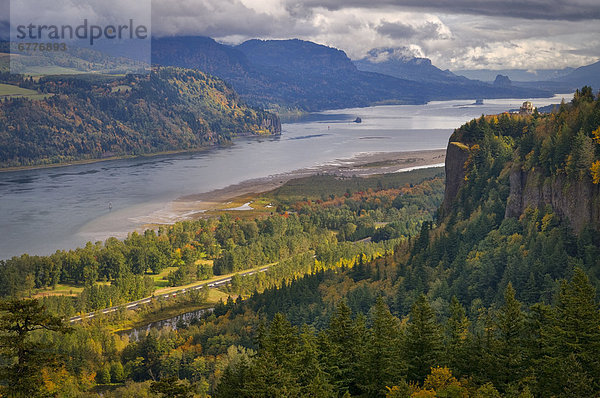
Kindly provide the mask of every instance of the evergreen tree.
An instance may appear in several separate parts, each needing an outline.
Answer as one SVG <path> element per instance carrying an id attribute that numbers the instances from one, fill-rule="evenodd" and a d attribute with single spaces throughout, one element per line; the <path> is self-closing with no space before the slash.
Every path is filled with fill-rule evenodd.
<path id="1" fill-rule="evenodd" d="M 401 345 L 399 329 L 399 320 L 392 315 L 389 310 L 382 297 L 379 297 L 371 311 L 371 320 L 372 326 L 368 333 L 367 346 L 364 360 L 362 364 L 363 368 L 362 373 L 364 379 L 367 383 L 363 387 L 369 396 L 385 396 L 386 387 L 396 385 L 402 380 L 406 372 L 406 366 L 401 355 Z"/>
<path id="2" fill-rule="evenodd" d="M 259 348 L 258 355 L 253 358 L 243 390 L 244 396 L 255 397 L 277 397 L 281 396 L 292 397 L 300 395 L 300 386 L 297 379 L 298 371 L 298 340 L 296 330 L 281 313 L 277 313 L 268 327 L 259 338 Z"/>
<path id="3" fill-rule="evenodd" d="M 600 324 L 600 313 L 595 299 L 596 293 L 587 276 L 581 268 L 575 268 L 571 281 L 562 283 L 554 312 L 553 322 L 542 334 L 542 340 L 544 345 L 543 374 L 541 380 L 543 387 L 552 392 L 564 396 L 577 396 L 581 397 L 594 396 L 595 392 L 600 391 Z"/>
<path id="4" fill-rule="evenodd" d="M 437 364 L 440 360 L 440 355 L 442 347 L 441 334 L 432 309 L 425 295 L 421 294 L 413 306 L 410 313 L 410 321 L 407 327 L 404 345 L 405 347 L 404 352 L 408 368 L 408 380 L 422 382 L 429 373 L 431 367 Z"/>
<path id="5" fill-rule="evenodd" d="M 298 377 L 301 388 L 301 395 L 308 397 L 334 397 L 333 387 L 329 381 L 329 377 L 323 368 L 319 360 L 319 352 L 316 338 L 313 330 L 306 325 L 303 325 L 300 336 L 298 367 L 299 371 Z"/>
<path id="6" fill-rule="evenodd" d="M 466 370 L 467 366 L 466 349 L 466 342 L 469 336 L 469 329 L 470 323 L 466 316 L 465 310 L 459 302 L 455 295 L 453 296 L 450 305 L 450 316 L 445 325 L 445 363 L 459 375 Z"/>
<path id="7" fill-rule="evenodd" d="M 320 337 L 320 344 L 326 371 L 330 376 L 335 389 L 338 395 L 342 395 L 346 392 L 356 395 L 361 391 L 356 382 L 359 377 L 359 365 L 363 358 L 366 340 L 366 330 L 364 322 L 360 317 L 356 322 L 352 320 L 351 311 L 345 301 L 341 301 L 338 305 L 335 312 L 332 317 L 328 329 Z"/>
<path id="8" fill-rule="evenodd" d="M 515 297 L 515 291 L 509 281 L 504 293 L 504 303 L 497 312 L 495 326 L 497 333 L 497 337 L 493 343 L 493 366 L 496 383 L 494 383 L 498 388 L 505 389 L 513 381 L 518 381 L 522 378 L 526 360 L 524 348 L 525 317 L 521 309 L 521 304 Z"/>
<path id="9" fill-rule="evenodd" d="M 43 330 L 65 333 L 71 331 L 60 318 L 51 316 L 38 300 L 26 300 L 13 299 L 0 302 L 0 354 L 2 358 L 2 367 L 0 371 L 0 383 L 7 396 L 25 397 L 36 396 L 42 384 L 42 369 L 48 367 L 55 367 L 59 365 L 59 357 L 52 353 L 49 346 L 30 339 L 34 331 Z"/>

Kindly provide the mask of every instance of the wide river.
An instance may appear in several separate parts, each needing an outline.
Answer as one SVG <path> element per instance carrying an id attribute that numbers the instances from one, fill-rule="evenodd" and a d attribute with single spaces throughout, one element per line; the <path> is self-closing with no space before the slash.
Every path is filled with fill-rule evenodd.
<path id="1" fill-rule="evenodd" d="M 0 260 L 24 253 L 35 254 L 49 254 L 58 249 L 74 248 L 87 242 L 106 238 L 108 231 L 120 235 L 143 225 L 155 214 L 163 213 L 170 202 L 183 195 L 206 192 L 248 180 L 334 162 L 338 159 L 347 159 L 359 154 L 375 152 L 395 152 L 445 148 L 453 129 L 473 118 L 485 114 L 494 114 L 520 107 L 524 99 L 486 100 L 484 105 L 472 105 L 473 101 L 443 101 L 415 106 L 386 106 L 328 111 L 309 115 L 296 122 L 283 124 L 281 137 L 239 139 L 231 146 L 201 152 L 110 161 L 62 167 L 0 173 Z M 532 99 L 536 107 L 560 102 L 562 96 L 569 100 L 571 95 L 559 95 L 552 99 Z M 361 124 L 351 122 L 358 116 L 362 118 Z M 113 207 L 109 212 L 109 201 Z"/>

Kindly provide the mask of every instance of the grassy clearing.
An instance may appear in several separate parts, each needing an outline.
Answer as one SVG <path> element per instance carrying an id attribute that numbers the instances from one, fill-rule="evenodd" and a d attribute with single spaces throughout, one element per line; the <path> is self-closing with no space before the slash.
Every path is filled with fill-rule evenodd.
<path id="1" fill-rule="evenodd" d="M 84 289 L 83 286 L 71 284 L 58 284 L 53 288 L 49 287 L 49 288 L 40 289 L 36 289 L 34 295 L 33 293 L 32 298 L 38 298 L 50 296 L 76 296 L 82 293 Z M 96 285 L 110 285 L 110 282 L 97 282 Z"/>
<path id="2" fill-rule="evenodd" d="M 83 287 L 74 285 L 64 284 L 57 284 L 54 289 L 50 288 L 39 290 L 31 297 L 35 298 L 39 298 L 49 296 L 56 296 L 60 295 L 69 296 L 76 296 L 83 291 Z"/>
<path id="3" fill-rule="evenodd" d="M 17 98 L 22 97 L 32 99 L 40 99 L 44 98 L 48 96 L 47 94 L 42 94 L 36 91 L 9 84 L 0 83 L 0 99 L 7 98 Z"/>
<path id="4" fill-rule="evenodd" d="M 112 88 L 111 92 L 121 92 L 123 93 L 128 92 L 132 90 L 132 87 L 127 85 L 119 85 L 117 86 Z"/>
<path id="5" fill-rule="evenodd" d="M 168 286 L 168 282 L 167 277 L 169 273 L 178 269 L 178 267 L 167 267 L 158 274 L 148 274 L 154 281 L 154 283 L 157 288 L 161 288 L 166 287 Z"/>

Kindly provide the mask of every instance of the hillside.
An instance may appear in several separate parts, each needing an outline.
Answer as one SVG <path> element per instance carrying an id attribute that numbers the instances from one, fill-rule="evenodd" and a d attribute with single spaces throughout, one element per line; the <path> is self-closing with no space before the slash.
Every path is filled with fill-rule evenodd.
<path id="1" fill-rule="evenodd" d="M 546 96 L 550 93 L 533 88 L 500 88 L 458 77 L 423 79 L 434 68 L 423 63 L 416 64 L 410 74 L 404 75 L 393 74 L 388 70 L 363 71 L 357 68 L 343 51 L 303 40 L 251 40 L 234 47 L 220 44 L 209 38 L 197 37 L 175 37 L 153 39 L 152 55 L 153 63 L 200 69 L 216 75 L 231 83 L 244 99 L 250 103 L 265 107 L 299 108 L 308 111 L 373 105 L 379 103 L 401 103 L 414 104 L 434 100 L 483 97 L 487 98 L 533 96 Z"/>
<path id="2" fill-rule="evenodd" d="M 6 75 L 2 79 L 8 83 L 2 87 L 17 87 L 44 95 L 34 101 L 24 96 L 8 95 L 0 105 L 0 166 L 26 166 L 114 156 L 147 154 L 173 150 L 191 150 L 227 142 L 238 136 L 280 133 L 280 123 L 275 115 L 247 107 L 226 83 L 201 72 L 174 68 L 157 68 L 149 77 L 105 77 L 75 78 L 67 76 L 42 78 L 37 81 Z"/>
<path id="3" fill-rule="evenodd" d="M 420 84 L 387 76 L 357 71 L 344 53 L 336 49 L 298 40 L 272 41 L 252 40 L 235 47 L 222 45 L 209 38 L 185 37 L 154 39 L 152 53 L 153 64 L 172 65 L 205 70 L 230 82 L 246 101 L 257 106 L 272 108 L 282 107 L 316 111 L 326 109 L 366 106 L 380 101 L 392 101 L 396 103 L 424 103 L 428 97 L 427 88 Z"/>
<path id="4" fill-rule="evenodd" d="M 432 397 L 596 397 L 600 389 L 600 315 L 597 289 L 600 285 L 600 246 L 594 214 L 584 219 L 569 215 L 563 199 L 590 200 L 592 212 L 597 211 L 600 176 L 600 99 L 586 86 L 556 114 L 483 116 L 458 128 L 450 139 L 446 164 L 446 187 L 441 210 L 434 214 L 442 198 L 443 180 L 433 169 L 352 179 L 321 175 L 290 183 L 256 198 L 255 205 L 270 203 L 261 216 L 220 213 L 220 218 L 187 221 L 140 234 L 132 233 L 123 242 L 116 239 L 45 257 L 24 255 L 0 262 L 1 296 L 19 297 L 36 292 L 56 292 L 41 300 L 7 301 L 0 316 L 8 325 L 37 310 L 43 323 L 61 324 L 49 314 L 69 315 L 120 303 L 150 294 L 163 274 L 172 287 L 221 273 L 237 272 L 259 264 L 272 264 L 266 272 L 233 276 L 230 285 L 219 287 L 218 295 L 230 297 L 215 304 L 208 301 L 210 290 L 189 291 L 166 300 L 156 300 L 134 311 L 121 311 L 73 325 L 73 334 L 54 329 L 32 332 L 31 355 L 38 359 L 43 349 L 57 357 L 58 369 L 42 364 L 26 370 L 30 383 L 24 383 L 18 365 L 3 365 L 8 378 L 0 386 L 9 392 L 30 391 L 61 396 L 76 392 L 102 393 L 106 397 L 143 396 L 257 397 L 268 396 L 403 398 Z M 113 332 L 127 322 L 176 310 L 210 306 L 214 310 L 179 320 L 177 324 L 136 334 Z M 512 176 L 519 172 L 527 178 L 521 202 L 512 200 L 523 183 Z M 18 364 L 19 352 L 4 354 Z"/>
<path id="5" fill-rule="evenodd" d="M 563 82 L 569 84 L 571 88 L 580 87 L 584 85 L 590 85 L 594 87 L 600 87 L 600 60 L 598 62 L 588 65 L 580 67 L 561 77 L 552 80 Z"/>
<path id="6" fill-rule="evenodd" d="M 450 139 L 446 169 L 448 183 L 442 208 L 445 214 L 452 213 L 452 209 L 458 206 L 463 209 L 463 216 L 467 216 L 478 207 L 476 200 L 493 184 L 500 197 L 496 199 L 505 210 L 502 217 L 520 217 L 528 208 L 543 209 L 547 206 L 576 233 L 589 229 L 600 229 L 599 187 L 600 179 L 600 100 L 594 96 L 591 88 L 587 86 L 577 91 L 571 103 L 563 105 L 556 114 L 526 116 L 505 114 L 478 119 L 456 130 Z"/>

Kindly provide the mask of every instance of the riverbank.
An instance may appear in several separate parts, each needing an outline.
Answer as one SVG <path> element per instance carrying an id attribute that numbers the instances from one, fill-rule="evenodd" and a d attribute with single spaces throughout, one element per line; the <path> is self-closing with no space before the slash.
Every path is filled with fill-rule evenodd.
<path id="1" fill-rule="evenodd" d="M 218 146 L 207 146 L 191 150 L 189 149 L 163 151 L 159 152 L 147 153 L 136 155 L 127 155 L 111 156 L 100 158 L 75 160 L 58 163 L 40 164 L 28 166 L 20 166 L 0 167 L 0 173 L 6 173 L 10 172 L 34 170 L 59 168 L 64 167 L 79 165 L 95 164 L 98 163 L 111 161 L 132 159 L 141 158 L 141 159 L 148 158 L 154 158 L 159 156 L 178 155 L 190 153 L 189 154 L 199 153 L 218 148 Z"/>
<path id="2" fill-rule="evenodd" d="M 320 174 L 328 174 L 346 177 L 366 177 L 374 175 L 399 172 L 404 172 L 427 167 L 441 167 L 445 161 L 446 149 L 429 150 L 404 152 L 366 153 L 358 155 L 349 159 L 337 159 L 327 164 L 321 166 L 296 170 L 291 172 L 272 175 L 260 178 L 252 179 L 220 189 L 181 197 L 169 204 L 168 211 L 148 215 L 147 221 L 141 230 L 188 219 L 200 217 L 209 212 L 223 210 L 234 210 L 241 205 L 247 207 L 253 204 L 245 201 L 254 196 L 279 188 L 287 182 L 294 179 Z"/>

